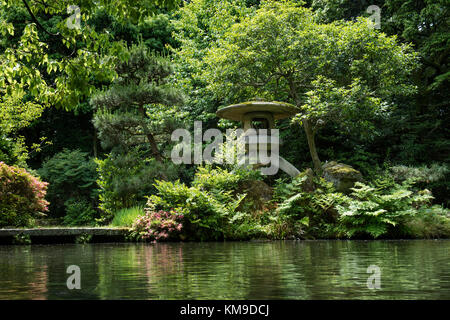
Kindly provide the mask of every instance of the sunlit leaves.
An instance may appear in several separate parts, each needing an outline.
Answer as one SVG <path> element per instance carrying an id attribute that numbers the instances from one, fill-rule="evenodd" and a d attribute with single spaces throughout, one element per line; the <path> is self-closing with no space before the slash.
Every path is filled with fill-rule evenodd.
<path id="1" fill-rule="evenodd" d="M 8 0 L 2 1 L 1 16 L 8 10 L 18 7 L 24 8 L 30 22 L 25 26 L 18 45 L 13 45 L 7 48 L 4 52 L 0 52 L 0 93 L 10 95 L 16 90 L 27 91 L 27 98 L 45 106 L 50 105 L 61 107 L 67 110 L 75 108 L 78 103 L 90 95 L 94 89 L 94 81 L 109 82 L 115 78 L 114 66 L 116 62 L 127 58 L 126 44 L 114 40 L 108 32 L 98 32 L 89 27 L 89 20 L 93 12 L 99 8 L 103 8 L 119 20 L 129 20 L 140 21 L 155 12 L 158 7 L 173 7 L 179 2 L 175 0 L 137 1 L 124 0 L 116 1 L 103 0 L 99 1 L 87 0 L 74 0 L 69 3 L 79 8 L 81 21 L 80 27 L 70 27 L 67 23 L 68 6 L 67 1 L 60 0 L 52 1 L 51 5 L 41 2 L 34 2 L 30 6 L 31 14 L 21 0 Z M 13 24 L 6 20 L 0 19 L 0 32 L 3 36 L 16 34 Z M 62 51 L 56 54 L 49 49 L 50 42 L 54 47 L 55 42 L 59 42 L 66 51 Z M 52 28 L 48 28 L 42 16 L 60 19 Z"/>
<path id="2" fill-rule="evenodd" d="M 315 21 L 313 11 L 302 7 L 296 2 L 266 2 L 251 16 L 243 18 L 239 23 L 233 25 L 207 54 L 205 60 L 209 67 L 202 76 L 218 97 L 227 103 L 250 99 L 256 96 L 270 100 L 280 100 L 293 103 L 302 109 L 296 120 L 309 119 L 316 130 L 330 121 L 337 121 L 348 126 L 358 120 L 369 125 L 370 118 L 394 105 L 397 96 L 405 96 L 414 92 L 415 88 L 407 77 L 416 65 L 417 59 L 411 48 L 405 45 L 399 45 L 394 37 L 389 37 L 369 27 L 366 20 L 360 19 L 354 22 L 339 22 L 327 24 L 320 24 Z"/>

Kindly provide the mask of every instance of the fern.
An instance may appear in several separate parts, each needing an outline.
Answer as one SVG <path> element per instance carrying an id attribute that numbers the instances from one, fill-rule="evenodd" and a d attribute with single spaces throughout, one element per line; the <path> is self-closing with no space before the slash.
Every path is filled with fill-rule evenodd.
<path id="1" fill-rule="evenodd" d="M 337 206 L 338 211 L 340 216 L 338 229 L 342 235 L 349 237 L 369 235 L 374 238 L 386 235 L 393 231 L 399 234 L 404 233 L 404 226 L 406 222 L 417 214 L 420 204 L 425 204 L 433 197 L 428 194 L 415 193 L 408 189 L 410 183 L 405 183 L 401 185 L 384 181 L 377 181 L 373 187 L 359 182 L 355 184 L 350 197 L 346 197 L 342 204 Z"/>

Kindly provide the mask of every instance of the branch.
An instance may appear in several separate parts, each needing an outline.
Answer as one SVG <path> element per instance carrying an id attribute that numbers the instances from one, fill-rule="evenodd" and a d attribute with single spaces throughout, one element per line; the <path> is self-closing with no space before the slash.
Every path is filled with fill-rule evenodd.
<path id="1" fill-rule="evenodd" d="M 50 32 L 42 26 L 40 22 L 38 21 L 36 17 L 32 12 L 26 0 L 22 0 L 27 10 L 31 16 L 33 20 L 37 25 L 40 29 L 41 29 L 46 33 L 51 36 L 57 36 L 62 37 L 59 32 L 56 34 L 54 34 Z"/>

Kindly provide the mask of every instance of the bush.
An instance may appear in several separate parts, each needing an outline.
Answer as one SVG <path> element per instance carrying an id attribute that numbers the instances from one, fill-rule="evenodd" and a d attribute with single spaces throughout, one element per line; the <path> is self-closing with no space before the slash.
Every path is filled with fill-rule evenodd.
<path id="1" fill-rule="evenodd" d="M 227 202 L 218 201 L 213 194 L 195 187 L 189 187 L 177 181 L 173 183 L 164 181 L 157 181 L 155 185 L 158 193 L 149 197 L 146 210 L 157 211 L 161 210 L 168 211 L 173 210 L 181 214 L 186 218 L 185 227 L 186 237 L 191 240 L 216 240 L 223 238 L 226 221 L 226 217 L 235 210 L 242 198 L 232 198 L 230 193 L 220 192 L 220 198 L 228 197 L 229 201 Z"/>
<path id="2" fill-rule="evenodd" d="M 383 237 L 388 238 L 411 237 L 449 237 L 449 211 L 439 206 L 430 207 L 433 198 L 429 190 L 418 190 L 412 184 L 412 180 L 407 179 L 401 184 L 396 183 L 392 175 L 380 176 L 369 184 L 356 183 L 352 193 L 348 196 L 335 191 L 332 184 L 316 177 L 309 181 L 306 175 L 302 174 L 288 182 L 279 180 L 275 188 L 274 201 L 279 203 L 277 208 L 272 218 L 272 232 L 280 237 L 325 238 L 374 238 Z"/>
<path id="3" fill-rule="evenodd" d="M 423 208 L 417 212 L 417 214 L 406 222 L 407 233 L 411 236 L 415 238 L 450 238 L 450 210 L 444 208 L 438 205 L 435 205 L 429 208 Z"/>
<path id="4" fill-rule="evenodd" d="M 95 162 L 89 158 L 87 153 L 82 152 L 79 150 L 70 150 L 66 149 L 44 162 L 42 168 L 38 170 L 39 174 L 50 183 L 48 191 L 48 198 L 51 202 L 50 211 L 54 216 L 63 216 L 67 213 L 67 204 L 71 205 L 76 202 L 81 201 L 85 205 L 90 204 L 90 208 L 94 208 L 97 196 L 96 183 L 97 175 Z M 67 218 L 70 220 L 73 218 Z"/>
<path id="5" fill-rule="evenodd" d="M 161 163 L 153 159 L 141 160 L 146 158 L 136 150 L 124 155 L 116 155 L 110 154 L 106 159 L 102 160 L 97 159 L 99 178 L 97 182 L 100 187 L 100 193 L 99 195 L 100 203 L 99 207 L 102 211 L 104 221 L 112 220 L 116 211 L 125 208 L 130 208 L 134 206 L 143 206 L 146 202 L 146 195 L 156 193 L 155 187 L 153 186 L 155 179 L 175 179 L 177 176 L 177 170 L 172 163 Z"/>
<path id="6" fill-rule="evenodd" d="M 446 164 L 438 164 L 436 163 L 429 166 L 421 166 L 415 167 L 400 165 L 389 167 L 387 173 L 395 182 L 400 183 L 407 181 L 414 181 L 416 188 L 421 189 L 427 188 L 432 191 L 434 198 L 434 202 L 449 207 L 450 205 L 450 199 L 448 195 L 450 194 L 450 167 Z"/>
<path id="7" fill-rule="evenodd" d="M 64 225 L 73 226 L 91 225 L 95 225 L 95 217 L 96 211 L 92 207 L 90 203 L 83 199 L 75 199 L 73 198 L 65 202 L 66 214 L 64 217 L 63 222 Z"/>
<path id="8" fill-rule="evenodd" d="M 204 167 L 198 167 L 193 180 L 192 185 L 201 189 L 210 191 L 214 190 L 223 191 L 237 191 L 245 181 L 261 180 L 261 175 L 259 171 L 240 168 L 236 168 L 231 172 L 220 167 L 214 168 L 209 165 Z"/>
<path id="9" fill-rule="evenodd" d="M 148 239 L 157 241 L 166 240 L 177 240 L 184 237 L 180 234 L 182 233 L 184 216 L 174 211 L 166 211 L 160 210 L 158 211 L 146 210 L 145 215 L 138 217 L 132 227 L 134 237 L 138 239 Z"/>
<path id="10" fill-rule="evenodd" d="M 12 166 L 9 166 L 0 161 L 0 226 L 13 226 L 17 227 L 29 225 L 34 214 L 48 211 L 48 203 L 45 199 L 46 192 L 48 183 L 42 181 L 38 178 L 33 176 L 24 169 Z"/>
<path id="11" fill-rule="evenodd" d="M 138 217 L 143 215 L 144 214 L 144 210 L 143 206 L 134 206 L 136 207 L 129 208 L 125 208 L 118 211 L 114 214 L 114 217 L 111 223 L 112 226 L 121 227 L 131 227 Z"/>
<path id="12" fill-rule="evenodd" d="M 191 188 L 177 181 L 173 182 L 158 181 L 155 185 L 158 194 L 150 196 L 147 205 L 147 211 L 154 212 L 161 210 L 167 212 L 174 211 L 184 216 L 182 238 L 190 240 L 214 240 L 223 239 L 244 240 L 254 238 L 280 238 L 280 233 L 277 229 L 281 222 L 272 220 L 269 208 L 249 212 L 240 207 L 246 196 L 243 184 L 261 179 L 259 172 L 246 169 L 235 169 L 231 172 L 222 168 L 214 168 L 210 166 L 198 167 Z"/>

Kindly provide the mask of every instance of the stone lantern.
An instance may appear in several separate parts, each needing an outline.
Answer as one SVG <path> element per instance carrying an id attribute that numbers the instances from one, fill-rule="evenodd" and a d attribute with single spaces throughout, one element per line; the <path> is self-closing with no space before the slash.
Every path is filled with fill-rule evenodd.
<path id="1" fill-rule="evenodd" d="M 279 142 L 278 136 L 271 136 L 271 129 L 274 129 L 274 121 L 280 119 L 291 117 L 299 112 L 295 106 L 286 103 L 276 102 L 253 101 L 242 103 L 225 107 L 217 111 L 216 115 L 220 118 L 237 121 L 240 121 L 244 132 L 244 137 L 247 151 L 256 149 L 259 151 L 263 149 L 270 150 L 275 146 L 278 152 Z M 291 176 L 297 176 L 300 172 L 293 165 L 277 154 L 277 159 L 279 168 Z M 239 163 L 244 166 L 249 161 L 248 156 Z"/>

